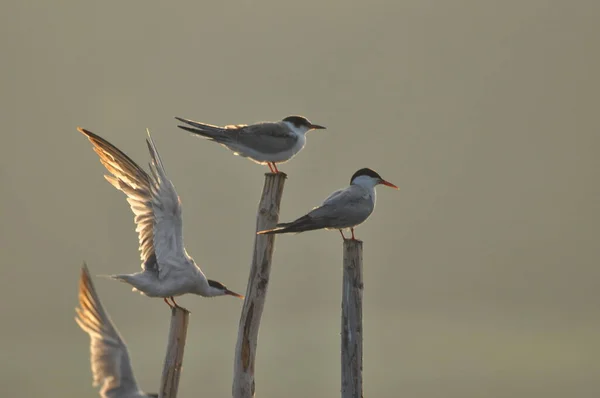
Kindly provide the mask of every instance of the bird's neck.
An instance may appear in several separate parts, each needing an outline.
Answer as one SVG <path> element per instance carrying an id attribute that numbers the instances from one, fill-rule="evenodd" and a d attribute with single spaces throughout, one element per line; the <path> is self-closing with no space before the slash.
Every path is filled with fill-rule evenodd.
<path id="1" fill-rule="evenodd" d="M 352 181 L 352 185 L 355 185 L 363 188 L 370 191 L 374 192 L 376 186 L 378 182 L 374 179 L 370 177 L 366 176 L 359 176 Z"/>
<path id="2" fill-rule="evenodd" d="M 212 289 L 209 285 L 207 279 L 204 277 L 200 277 L 197 281 L 195 285 L 195 289 L 194 293 L 205 297 L 210 297 L 211 295 L 211 289 Z"/>
<path id="3" fill-rule="evenodd" d="M 300 128 L 296 126 L 292 123 L 286 121 L 282 122 L 296 135 L 301 137 L 305 135 L 308 130 L 307 130 L 304 128 L 300 127 Z"/>
<path id="4" fill-rule="evenodd" d="M 377 183 L 374 179 L 367 177 L 359 177 L 353 180 L 352 185 L 357 187 L 363 191 L 374 203 L 376 200 L 376 192 L 375 188 Z"/>

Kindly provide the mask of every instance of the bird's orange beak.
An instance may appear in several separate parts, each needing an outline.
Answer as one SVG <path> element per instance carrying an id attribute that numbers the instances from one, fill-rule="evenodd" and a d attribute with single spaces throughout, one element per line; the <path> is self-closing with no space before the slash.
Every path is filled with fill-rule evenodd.
<path id="1" fill-rule="evenodd" d="M 244 296 L 229 290 L 225 290 L 225 294 L 228 295 L 230 295 L 238 298 L 243 299 L 246 297 Z"/>
<path id="2" fill-rule="evenodd" d="M 400 189 L 397 186 L 387 181 L 382 179 L 380 183 L 387 186 L 391 187 L 395 189 Z"/>

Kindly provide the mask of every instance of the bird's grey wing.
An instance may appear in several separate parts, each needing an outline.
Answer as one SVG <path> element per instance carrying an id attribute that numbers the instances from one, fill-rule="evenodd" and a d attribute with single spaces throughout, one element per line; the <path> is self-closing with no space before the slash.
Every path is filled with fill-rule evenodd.
<path id="1" fill-rule="evenodd" d="M 101 395 L 105 397 L 118 396 L 128 396 L 140 391 L 134 376 L 127 348 L 125 343 L 108 315 L 105 311 L 96 292 L 85 263 L 82 268 L 79 283 L 79 305 L 76 309 L 76 322 L 90 337 L 91 364 L 94 386 L 101 385 Z"/>
<path id="2" fill-rule="evenodd" d="M 236 144 L 257 150 L 263 153 L 277 153 L 283 151 L 289 150 L 295 146 L 299 139 L 297 135 L 287 129 L 282 129 L 281 125 L 277 123 L 267 122 L 245 126 L 226 126 L 228 133 Z"/>
<path id="3" fill-rule="evenodd" d="M 105 175 L 106 180 L 127 195 L 127 200 L 135 216 L 136 230 L 138 234 L 143 268 L 157 271 L 161 278 L 169 272 L 167 267 L 188 263 L 172 259 L 188 259 L 183 240 L 181 203 L 173 185 L 167 177 L 160 157 L 149 132 L 147 142 L 151 157 L 150 167 L 151 173 L 147 173 L 125 154 L 107 141 L 91 132 L 80 128 L 79 131 L 86 135 L 94 146 L 94 150 L 99 156 L 101 162 L 112 175 Z"/>
<path id="4" fill-rule="evenodd" d="M 148 129 L 148 137 L 147 142 L 151 157 L 150 167 L 152 176 L 152 206 L 154 217 L 154 242 L 155 250 L 159 264 L 173 263 L 169 260 L 176 259 L 188 258 L 184 245 L 183 234 L 182 209 L 181 202 L 173 184 L 167 177 L 162 161 Z M 191 264 L 189 261 L 185 264 Z"/>
<path id="5" fill-rule="evenodd" d="M 315 222 L 321 222 L 326 225 L 345 223 L 351 224 L 357 222 L 361 222 L 373 211 L 361 190 L 354 185 L 334 192 L 324 201 L 322 205 L 311 210 L 307 215 Z"/>
<path id="6" fill-rule="evenodd" d="M 340 197 L 341 196 L 348 195 L 348 188 L 350 187 L 348 187 L 336 191 L 331 194 L 323 201 L 322 205 L 325 205 L 329 203 L 336 203 L 336 198 Z"/>

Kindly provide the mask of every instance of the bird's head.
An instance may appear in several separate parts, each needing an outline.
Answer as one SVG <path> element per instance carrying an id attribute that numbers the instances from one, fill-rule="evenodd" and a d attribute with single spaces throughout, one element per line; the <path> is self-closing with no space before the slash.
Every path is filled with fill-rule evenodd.
<path id="1" fill-rule="evenodd" d="M 281 121 L 286 123 L 290 128 L 299 133 L 304 134 L 309 131 L 315 129 L 325 129 L 325 127 L 320 125 L 312 124 L 309 120 L 304 117 L 300 116 L 288 116 Z"/>
<path id="2" fill-rule="evenodd" d="M 396 189 L 400 189 L 397 186 L 383 179 L 378 173 L 371 169 L 367 168 L 363 168 L 354 173 L 349 184 L 354 185 L 360 185 L 372 188 L 379 184 L 385 185 Z"/>
<path id="3" fill-rule="evenodd" d="M 207 280 L 209 287 L 207 297 L 213 297 L 225 295 L 228 295 L 244 299 L 244 296 L 229 290 L 226 286 L 221 283 L 217 281 L 211 280 Z"/>

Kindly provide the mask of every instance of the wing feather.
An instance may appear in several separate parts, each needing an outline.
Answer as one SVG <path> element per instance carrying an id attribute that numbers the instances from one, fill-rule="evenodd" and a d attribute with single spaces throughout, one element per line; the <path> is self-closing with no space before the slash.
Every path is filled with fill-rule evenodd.
<path id="1" fill-rule="evenodd" d="M 91 366 L 94 386 L 101 385 L 101 396 L 105 397 L 112 396 L 128 396 L 140 391 L 134 376 L 127 348 L 125 343 L 108 315 L 105 311 L 96 292 L 85 263 L 82 268 L 79 283 L 79 306 L 76 310 L 76 322 L 90 337 Z"/>
<path id="2" fill-rule="evenodd" d="M 143 268 L 157 271 L 160 278 L 168 273 L 168 267 L 190 263 L 172 260 L 188 257 L 184 247 L 182 228 L 181 202 L 172 183 L 167 177 L 163 164 L 149 131 L 147 143 L 151 158 L 150 163 L 150 174 L 146 172 L 125 154 L 106 140 L 87 130 L 78 128 L 91 142 L 102 163 L 111 175 L 105 175 L 105 179 L 112 185 L 127 195 L 127 200 L 134 215 L 138 237 L 140 254 Z"/>
<path id="3" fill-rule="evenodd" d="M 293 148 L 299 139 L 297 135 L 287 129 L 282 129 L 279 123 L 266 122 L 242 127 L 236 129 L 232 129 L 232 135 L 234 135 L 234 139 L 237 143 L 249 148 L 260 149 L 260 152 L 267 153 L 276 153 Z"/>
<path id="4" fill-rule="evenodd" d="M 360 223 L 370 215 L 374 207 L 367 205 L 371 203 L 365 200 L 365 192 L 358 186 L 352 185 L 348 187 L 334 192 L 323 202 L 321 206 L 316 207 L 307 214 L 312 220 L 321 222 L 335 228 L 340 225 L 347 224 L 351 225 L 355 223 Z"/>
<path id="5" fill-rule="evenodd" d="M 176 119 L 191 126 L 177 126 L 183 129 L 217 142 L 225 146 L 239 154 L 243 154 L 245 149 L 250 149 L 268 154 L 277 153 L 291 149 L 297 144 L 299 137 L 295 134 L 286 128 L 282 128 L 281 122 L 263 122 L 250 125 L 243 124 L 235 125 L 229 125 L 221 127 L 176 117 Z"/>

